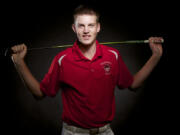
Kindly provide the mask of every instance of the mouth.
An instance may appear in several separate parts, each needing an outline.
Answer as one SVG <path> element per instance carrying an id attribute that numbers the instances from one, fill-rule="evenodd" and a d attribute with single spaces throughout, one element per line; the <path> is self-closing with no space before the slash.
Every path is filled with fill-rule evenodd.
<path id="1" fill-rule="evenodd" d="M 82 36 L 84 40 L 89 40 L 91 36 L 92 35 L 84 35 Z"/>

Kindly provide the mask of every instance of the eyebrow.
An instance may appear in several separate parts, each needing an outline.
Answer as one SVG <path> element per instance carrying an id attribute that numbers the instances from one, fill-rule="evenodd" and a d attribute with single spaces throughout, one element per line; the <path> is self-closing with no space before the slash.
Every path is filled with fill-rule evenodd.
<path id="1" fill-rule="evenodd" d="M 93 25 L 91 24 L 95 25 L 97 23 L 90 23 L 87 25 Z M 78 25 L 85 25 L 82 23 L 78 23 Z"/>

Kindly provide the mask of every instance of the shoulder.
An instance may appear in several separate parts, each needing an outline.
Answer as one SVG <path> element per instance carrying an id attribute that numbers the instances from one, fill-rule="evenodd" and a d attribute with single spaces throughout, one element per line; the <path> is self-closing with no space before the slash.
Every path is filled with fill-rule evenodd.
<path id="1" fill-rule="evenodd" d="M 59 58 L 60 57 L 64 55 L 70 54 L 72 51 L 72 47 L 68 48 L 58 53 L 55 57 Z"/>
<path id="2" fill-rule="evenodd" d="M 54 58 L 54 60 L 60 64 L 61 64 L 62 59 L 64 59 L 67 55 L 71 55 L 72 53 L 72 47 L 71 47 L 69 48 L 68 48 L 58 53 Z"/>
<path id="3" fill-rule="evenodd" d="M 120 54 L 118 50 L 112 47 L 107 46 L 105 45 L 101 45 L 101 46 L 103 53 L 103 54 L 113 57 L 115 57 L 117 60 L 120 56 Z"/>

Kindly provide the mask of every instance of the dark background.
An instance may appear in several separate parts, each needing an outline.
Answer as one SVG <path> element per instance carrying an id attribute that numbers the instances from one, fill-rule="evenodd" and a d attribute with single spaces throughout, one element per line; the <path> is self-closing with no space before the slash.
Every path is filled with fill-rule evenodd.
<path id="1" fill-rule="evenodd" d="M 14 133 L 19 135 L 23 134 L 27 135 L 46 134 L 56 135 L 60 134 L 62 123 L 61 118 L 62 108 L 60 91 L 55 98 L 51 98 L 47 97 L 43 100 L 37 101 L 25 87 L 14 66 L 9 57 L 4 57 L 3 55 L 5 48 L 21 43 L 26 43 L 29 48 L 50 46 L 62 44 L 71 44 L 75 41 L 76 37 L 71 28 L 72 20 L 72 12 L 74 8 L 82 2 L 78 1 L 67 1 L 59 4 L 43 3 L 38 4 L 36 3 L 8 3 L 4 5 L 5 7 L 2 12 L 1 33 L 1 73 L 1 125 L 2 131 L 6 134 L 10 134 Z M 160 133 L 167 130 L 164 126 L 168 124 L 169 117 L 166 114 L 169 104 L 166 98 L 168 81 L 167 61 L 167 48 L 169 44 L 168 26 L 169 14 L 166 7 L 159 1 L 147 1 L 139 3 L 135 2 L 122 2 L 110 1 L 106 2 L 86 1 L 97 6 L 101 14 L 100 22 L 101 24 L 101 31 L 98 36 L 99 43 L 100 42 L 147 39 L 151 36 L 162 36 L 166 42 L 163 45 L 164 53 L 159 63 L 141 88 L 136 93 L 128 90 L 116 90 L 116 113 L 114 121 L 112 123 L 112 128 L 115 134 L 141 133 L 146 134 L 155 132 Z M 124 60 L 132 74 L 133 74 L 139 70 L 151 55 L 151 51 L 147 45 L 143 44 L 137 44 L 133 45 L 126 45 L 112 46 L 119 50 Z M 45 50 L 29 51 L 26 57 L 26 61 L 34 76 L 40 81 L 44 76 L 47 71 L 54 56 L 60 51 L 65 50 L 64 49 L 55 49 Z"/>

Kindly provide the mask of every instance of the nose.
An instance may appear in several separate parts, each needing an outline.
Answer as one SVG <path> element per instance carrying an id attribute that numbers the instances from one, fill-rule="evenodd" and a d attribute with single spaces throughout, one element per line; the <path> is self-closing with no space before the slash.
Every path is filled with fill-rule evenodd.
<path id="1" fill-rule="evenodd" d="M 87 26 L 85 26 L 84 29 L 83 33 L 84 32 L 85 33 L 89 33 L 89 30 Z"/>

